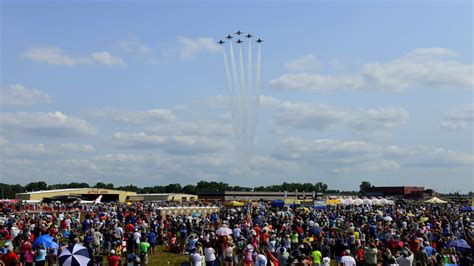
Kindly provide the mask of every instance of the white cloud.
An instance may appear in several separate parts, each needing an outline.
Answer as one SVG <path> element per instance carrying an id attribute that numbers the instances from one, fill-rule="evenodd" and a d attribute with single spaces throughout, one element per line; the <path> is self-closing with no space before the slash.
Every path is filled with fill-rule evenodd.
<path id="1" fill-rule="evenodd" d="M 405 125 L 409 118 L 409 112 L 402 108 L 361 108 L 345 110 L 332 107 L 325 105 L 318 105 L 310 103 L 283 100 L 267 95 L 262 95 L 260 99 L 260 104 L 263 108 L 272 109 L 272 113 L 271 124 L 277 132 L 291 128 L 313 130 L 324 130 L 338 128 L 346 128 L 358 133 L 364 133 L 371 132 L 377 135 L 385 135 L 384 131 L 391 129 L 400 127 Z M 203 102 L 207 107 L 220 108 L 228 108 L 228 100 L 227 96 L 220 95 L 205 99 Z"/>
<path id="2" fill-rule="evenodd" d="M 124 61 L 119 57 L 111 55 L 109 52 L 105 51 L 100 51 L 102 52 L 97 52 L 91 53 L 89 57 L 91 58 L 93 62 L 99 64 L 112 66 L 115 65 L 124 65 Z"/>
<path id="3" fill-rule="evenodd" d="M 220 51 L 220 49 L 216 43 L 214 39 L 206 37 L 200 37 L 195 39 L 181 36 L 182 37 L 178 37 L 178 42 L 180 45 L 180 57 L 183 59 L 189 59 L 193 57 L 197 54 L 204 52 L 208 52 L 215 53 Z"/>
<path id="4" fill-rule="evenodd" d="M 409 88 L 424 87 L 430 88 L 465 89 L 472 89 L 474 85 L 473 65 L 460 62 L 450 59 L 444 58 L 455 56 L 454 52 L 441 48 L 419 48 L 411 52 L 404 57 L 383 63 L 371 63 L 364 65 L 358 73 L 342 75 L 328 75 L 316 73 L 293 73 L 285 74 L 270 81 L 270 85 L 276 88 L 317 92 L 322 92 L 334 90 L 342 90 L 346 89 L 357 90 L 396 91 L 402 91 Z"/>
<path id="5" fill-rule="evenodd" d="M 61 149 L 68 152 L 94 152 L 96 151 L 94 147 L 95 146 L 82 144 L 66 143 L 64 143 L 59 145 L 60 149 Z"/>
<path id="6" fill-rule="evenodd" d="M 472 128 L 474 124 L 474 105 L 468 105 L 452 111 L 445 113 L 443 121 L 441 123 L 441 128 L 446 129 L 455 129 Z"/>
<path id="7" fill-rule="evenodd" d="M 372 108 L 368 109 L 361 109 L 354 111 L 348 112 L 346 115 L 346 122 L 350 128 L 358 131 L 381 130 L 388 129 L 397 128 L 406 124 L 409 117 L 409 113 L 405 109 L 401 108 Z"/>
<path id="8" fill-rule="evenodd" d="M 306 141 L 300 138 L 286 138 L 278 144 L 273 156 L 278 159 L 283 160 L 299 162 L 322 170 L 327 172 L 340 173 L 347 173 L 357 171 L 368 171 L 391 170 L 395 170 L 399 168 L 398 162 L 391 160 L 386 160 L 383 156 L 381 148 L 373 144 L 363 141 L 346 141 L 330 139 L 319 139 L 312 141 Z"/>
<path id="9" fill-rule="evenodd" d="M 0 106 L 30 106 L 41 103 L 49 103 L 52 101 L 51 97 L 47 94 L 41 91 L 34 89 L 29 89 L 21 85 L 17 84 L 9 85 L 2 89 L 0 100 Z"/>
<path id="10" fill-rule="evenodd" d="M 143 55 L 147 55 L 152 53 L 152 49 L 149 47 L 141 43 L 138 40 L 132 39 L 128 40 L 125 40 L 121 41 L 118 43 L 119 47 L 128 52 Z"/>
<path id="11" fill-rule="evenodd" d="M 289 71 L 294 72 L 298 72 L 313 71 L 318 70 L 321 66 L 322 65 L 316 58 L 313 54 L 307 54 L 303 56 L 292 61 L 288 62 L 285 64 L 285 68 Z"/>
<path id="12" fill-rule="evenodd" d="M 211 138 L 187 135 L 174 136 L 150 135 L 143 133 L 132 134 L 124 133 L 115 133 L 113 136 L 112 141 L 114 145 L 120 148 L 135 149 L 160 149 L 171 154 L 192 154 L 222 152 L 230 149 L 230 143 L 224 141 Z"/>
<path id="13" fill-rule="evenodd" d="M 323 130 L 338 127 L 345 127 L 357 132 L 380 131 L 386 130 L 403 126 L 408 122 L 409 114 L 404 108 L 370 108 L 364 109 L 360 108 L 351 110 L 340 110 L 324 105 L 315 105 L 302 102 L 284 101 L 278 99 L 270 96 L 262 96 L 261 101 L 262 106 L 276 109 L 273 125 L 282 128 L 286 128 L 291 127 L 301 129 Z"/>
<path id="14" fill-rule="evenodd" d="M 0 117 L 0 129 L 7 134 L 13 135 L 18 133 L 35 137 L 49 137 L 53 138 L 60 137 L 88 136 L 96 134 L 96 129 L 90 125 L 87 121 L 74 117 L 68 116 L 60 112 L 53 112 L 49 113 L 39 112 L 35 113 L 15 112 L 3 113 Z"/>
<path id="15" fill-rule="evenodd" d="M 3 157 L 22 159 L 28 158 L 47 159 L 44 157 L 49 157 L 53 156 L 56 157 L 61 156 L 62 158 L 67 157 L 76 156 L 81 153 L 93 153 L 97 150 L 91 145 L 68 143 L 58 144 L 60 145 L 40 144 L 31 144 L 19 143 L 11 144 L 9 143 L 2 146 L 0 153 Z"/>
<path id="16" fill-rule="evenodd" d="M 347 141 L 331 139 L 320 139 L 309 141 L 299 138 L 288 138 L 279 142 L 272 156 L 277 159 L 302 163 L 315 168 L 322 169 L 329 172 L 351 174 L 358 171 L 369 171 L 396 170 L 404 168 L 432 168 L 455 169 L 459 168 L 470 169 L 474 162 L 474 155 L 467 153 L 434 147 L 417 146 L 413 147 L 383 146 L 365 141 Z"/>
<path id="17" fill-rule="evenodd" d="M 418 48 L 409 53 L 410 58 L 411 57 L 429 57 L 427 58 L 436 57 L 452 57 L 458 55 L 455 52 L 444 48 L 434 47 L 430 48 Z"/>
<path id="18" fill-rule="evenodd" d="M 172 135 L 190 135 L 206 137 L 226 137 L 228 138 L 232 136 L 232 130 L 231 126 L 227 123 L 219 123 L 219 121 L 197 120 L 192 121 L 178 121 L 174 122 L 172 127 L 166 124 L 162 124 L 153 126 L 147 128 L 147 132 L 148 131 L 154 134 L 171 136 Z"/>
<path id="19" fill-rule="evenodd" d="M 421 146 L 405 147 L 390 146 L 385 149 L 385 156 L 388 158 L 393 158 L 404 162 L 406 166 L 426 168 L 445 168 L 447 169 L 452 168 L 467 167 L 471 168 L 474 163 L 474 155 L 470 153 L 461 152 L 442 148 Z"/>
<path id="20" fill-rule="evenodd" d="M 345 118 L 346 113 L 344 112 L 332 109 L 326 106 L 318 106 L 300 103 L 286 102 L 282 102 L 280 106 L 277 109 L 274 120 L 274 125 L 285 128 L 290 127 L 301 129 L 306 129 L 321 130 L 328 129 L 341 123 Z"/>
<path id="21" fill-rule="evenodd" d="M 22 55 L 22 57 L 38 63 L 44 63 L 50 65 L 67 66 L 71 67 L 81 65 L 105 65 L 112 66 L 116 65 L 120 66 L 125 65 L 124 61 L 119 57 L 113 55 L 106 51 L 92 52 L 91 54 L 84 56 L 74 56 L 66 54 L 63 50 L 57 47 L 53 46 L 41 46 L 37 47 L 34 47 L 26 51 Z"/>
<path id="22" fill-rule="evenodd" d="M 166 109 L 153 109 L 142 111 L 136 111 L 122 110 L 110 108 L 106 108 L 98 110 L 87 112 L 87 116 L 93 117 L 104 118 L 109 118 L 116 122 L 126 124 L 131 124 L 136 125 L 154 123 L 165 123 L 174 122 L 176 119 L 176 115 L 172 110 Z"/>

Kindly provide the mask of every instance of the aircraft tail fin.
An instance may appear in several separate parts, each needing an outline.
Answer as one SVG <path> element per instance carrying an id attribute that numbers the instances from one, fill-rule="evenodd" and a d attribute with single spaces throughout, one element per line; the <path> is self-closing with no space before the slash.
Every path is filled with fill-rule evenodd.
<path id="1" fill-rule="evenodd" d="M 93 202 L 96 203 L 101 203 L 102 195 L 101 195 Z"/>

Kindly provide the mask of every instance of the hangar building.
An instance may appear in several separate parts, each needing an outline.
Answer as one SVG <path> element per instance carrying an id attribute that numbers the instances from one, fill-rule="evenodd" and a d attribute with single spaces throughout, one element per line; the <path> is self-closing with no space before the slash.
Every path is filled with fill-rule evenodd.
<path id="1" fill-rule="evenodd" d="M 15 196 L 16 199 L 23 200 L 42 200 L 45 198 L 51 198 L 63 196 L 78 197 L 82 199 L 89 200 L 94 200 L 102 194 L 102 202 L 111 202 L 115 201 L 124 202 L 126 201 L 128 196 L 136 195 L 136 192 L 125 191 L 108 189 L 96 188 L 78 188 L 76 189 L 68 189 L 48 190 L 29 192 L 21 193 L 17 193 Z"/>
<path id="2" fill-rule="evenodd" d="M 129 195 L 127 199 L 127 201 L 175 201 L 179 202 L 188 201 L 194 201 L 198 199 L 197 195 L 188 194 L 176 193 L 151 193 L 149 194 L 143 194 Z"/>

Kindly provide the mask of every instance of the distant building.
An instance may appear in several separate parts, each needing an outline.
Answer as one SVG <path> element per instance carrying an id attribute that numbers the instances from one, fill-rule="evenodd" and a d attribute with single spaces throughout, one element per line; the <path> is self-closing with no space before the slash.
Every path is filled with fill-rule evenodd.
<path id="1" fill-rule="evenodd" d="M 366 188 L 363 194 L 366 196 L 374 196 L 389 197 L 393 197 L 403 199 L 424 199 L 432 196 L 435 194 L 433 190 L 429 189 L 425 189 L 424 187 L 404 186 L 391 186 L 389 187 L 374 187 Z"/>
<path id="2" fill-rule="evenodd" d="M 268 201 L 280 199 L 297 199 L 302 200 L 304 199 L 309 200 L 313 200 L 313 192 L 267 192 L 251 191 L 253 192 L 245 191 L 198 191 L 197 193 L 199 200 L 225 201 L 233 201 L 231 200 L 244 201 L 248 200 L 251 201 L 260 201 L 258 200 Z"/>
<path id="3" fill-rule="evenodd" d="M 141 194 L 131 195 L 127 197 L 127 201 L 175 201 L 179 202 L 188 201 L 194 201 L 198 199 L 197 195 L 188 194 L 176 193 L 151 193 L 149 194 Z"/>
<path id="4" fill-rule="evenodd" d="M 41 201 L 44 199 L 52 199 L 60 197 L 77 197 L 86 200 L 94 200 L 98 197 L 102 195 L 102 202 L 125 202 L 127 196 L 134 195 L 137 193 L 135 192 L 117 190 L 97 188 L 74 188 L 72 189 L 67 189 L 47 190 L 19 193 L 15 194 L 15 198 L 21 200 L 37 200 Z"/>

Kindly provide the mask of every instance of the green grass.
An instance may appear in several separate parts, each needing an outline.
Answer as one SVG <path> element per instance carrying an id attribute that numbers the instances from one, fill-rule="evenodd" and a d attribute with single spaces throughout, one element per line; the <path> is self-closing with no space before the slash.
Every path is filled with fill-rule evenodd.
<path id="1" fill-rule="evenodd" d="M 171 265 L 175 266 L 176 265 L 180 266 L 183 262 L 189 262 L 189 256 L 187 255 L 175 254 L 176 253 L 167 252 L 165 246 L 156 246 L 155 251 L 153 254 L 149 255 L 149 261 L 148 265 L 152 266 L 153 265 Z"/>
<path id="2" fill-rule="evenodd" d="M 173 253 L 166 251 L 166 247 L 161 245 L 162 246 L 156 246 L 154 253 L 149 255 L 148 264 L 150 266 L 162 266 L 160 265 L 166 266 L 170 265 L 171 266 L 180 266 L 185 262 L 189 262 L 189 257 L 188 255 L 184 255 Z M 3 247 L 5 240 L 0 240 L 0 247 Z M 105 257 L 104 259 L 105 265 L 107 265 Z M 125 258 L 123 256 L 122 260 L 123 262 Z"/>

